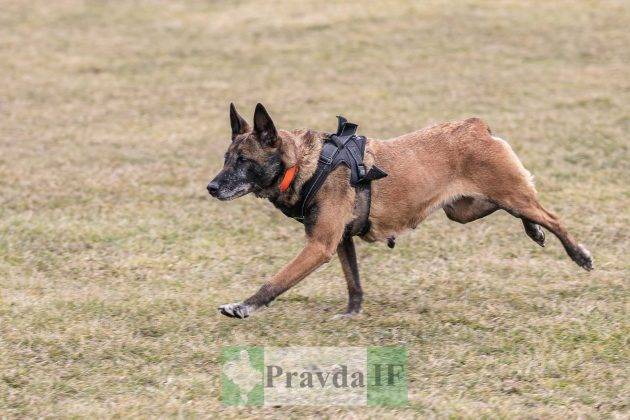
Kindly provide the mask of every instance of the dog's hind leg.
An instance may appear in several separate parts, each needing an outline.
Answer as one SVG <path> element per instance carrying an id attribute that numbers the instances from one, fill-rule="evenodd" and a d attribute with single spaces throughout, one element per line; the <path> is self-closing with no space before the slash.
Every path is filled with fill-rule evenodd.
<path id="1" fill-rule="evenodd" d="M 482 218 L 498 210 L 500 208 L 496 204 L 482 198 L 467 197 L 463 197 L 443 206 L 444 211 L 449 219 L 464 224 Z"/>
<path id="2" fill-rule="evenodd" d="M 593 263 L 591 255 L 583 245 L 577 243 L 574 238 L 570 235 L 557 215 L 547 210 L 538 202 L 534 188 L 530 183 L 524 183 L 516 181 L 508 188 L 502 187 L 488 192 L 488 196 L 502 208 L 514 216 L 522 219 L 526 233 L 535 241 L 541 245 L 544 243 L 544 234 L 540 228 L 541 226 L 550 231 L 560 240 L 570 258 L 577 264 L 586 270 L 593 270 Z"/>
<path id="3" fill-rule="evenodd" d="M 459 223 L 465 224 L 484 217 L 492 213 L 501 208 L 500 206 L 484 198 L 470 197 L 463 197 L 444 206 L 443 208 L 448 218 Z M 540 226 L 530 220 L 523 218 L 522 221 L 526 234 L 539 245 L 544 247 L 545 241 L 545 237 L 544 232 Z"/>
<path id="4" fill-rule="evenodd" d="M 352 237 L 347 237 L 341 241 L 337 248 L 338 255 L 343 271 L 346 280 L 349 300 L 346 312 L 339 316 L 349 316 L 360 313 L 363 297 L 363 292 L 361 286 L 356 254 L 354 243 Z"/>
<path id="5" fill-rule="evenodd" d="M 508 143 L 497 137 L 492 137 L 492 141 L 487 142 L 486 147 L 485 159 L 478 162 L 479 167 L 476 172 L 475 183 L 480 192 L 490 200 L 511 214 L 522 219 L 526 232 L 533 240 L 542 245 L 544 238 L 540 226 L 552 232 L 561 242 L 570 258 L 577 264 L 586 270 L 593 270 L 592 258 L 588 250 L 583 246 L 577 243 L 567 231 L 560 219 L 554 214 L 546 209 L 538 202 L 532 176 L 524 167 Z"/>
<path id="6" fill-rule="evenodd" d="M 581 267 L 589 271 L 593 269 L 593 262 L 590 252 L 582 245 L 577 243 L 574 238 L 570 235 L 557 215 L 545 209 L 535 198 L 528 197 L 523 200 L 516 200 L 516 202 L 508 203 L 510 213 L 521 218 L 525 221 L 542 226 L 558 237 L 570 258 Z"/>

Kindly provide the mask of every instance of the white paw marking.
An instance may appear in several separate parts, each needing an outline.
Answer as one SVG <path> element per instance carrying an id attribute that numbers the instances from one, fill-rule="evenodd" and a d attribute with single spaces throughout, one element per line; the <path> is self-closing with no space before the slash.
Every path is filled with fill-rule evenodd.
<path id="1" fill-rule="evenodd" d="M 249 317 L 252 312 L 253 314 L 253 309 L 250 305 L 246 305 L 242 303 L 234 303 L 222 305 L 218 308 L 221 313 L 226 316 L 236 318 L 243 319 Z"/>
<path id="2" fill-rule="evenodd" d="M 583 253 L 590 259 L 592 259 L 592 256 L 590 252 L 584 245 L 580 244 L 578 244 L 578 246 Z"/>
<path id="3" fill-rule="evenodd" d="M 581 259 L 586 260 L 580 265 L 588 271 L 593 270 L 594 266 L 592 256 L 590 252 L 584 245 L 578 243 L 578 247 L 583 254 L 584 254 Z"/>

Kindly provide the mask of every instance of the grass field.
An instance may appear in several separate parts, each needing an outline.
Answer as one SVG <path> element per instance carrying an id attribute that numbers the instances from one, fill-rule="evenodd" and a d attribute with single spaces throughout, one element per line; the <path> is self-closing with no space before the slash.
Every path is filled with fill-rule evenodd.
<path id="1" fill-rule="evenodd" d="M 68 416 L 221 416 L 414 417 L 629 417 L 630 159 L 630 4 L 626 1 L 546 1 L 300 2 L 0 1 L 0 417 Z M 224 203 L 209 199 L 204 186 L 219 169 L 229 140 L 228 104 L 232 100 L 250 117 L 257 100 L 264 103 L 280 127 L 333 130 L 339 113 L 359 123 L 362 134 L 383 139 L 441 121 L 476 116 L 484 118 L 496 134 L 507 139 L 535 176 L 542 202 L 562 216 L 571 232 L 592 251 L 597 269 L 589 274 L 572 263 L 551 234 L 544 250 L 525 237 L 520 222 L 503 212 L 464 226 L 451 222 L 439 211 L 415 231 L 399 239 L 396 249 L 359 243 L 358 252 L 366 294 L 364 313 L 357 319 L 329 321 L 346 303 L 345 283 L 336 259 L 247 321 L 220 316 L 215 307 L 247 297 L 297 252 L 304 242 L 302 227 L 254 196 Z M 274 409 L 222 407 L 219 400 L 220 345 L 404 345 L 410 350 L 409 406 L 405 408 L 282 407 Z"/>

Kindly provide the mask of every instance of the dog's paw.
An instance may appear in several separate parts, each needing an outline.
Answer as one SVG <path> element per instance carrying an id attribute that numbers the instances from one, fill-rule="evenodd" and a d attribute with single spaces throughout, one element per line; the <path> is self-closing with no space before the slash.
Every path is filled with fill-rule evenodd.
<path id="1" fill-rule="evenodd" d="M 234 303 L 222 305 L 218 308 L 221 313 L 222 314 L 229 317 L 243 319 L 249 317 L 252 312 L 253 314 L 253 308 L 249 305 L 241 303 Z"/>
<path id="2" fill-rule="evenodd" d="M 587 248 L 583 244 L 578 244 L 578 251 L 573 258 L 576 263 L 583 268 L 588 271 L 590 271 L 594 269 L 593 259 L 591 254 Z"/>
<path id="3" fill-rule="evenodd" d="M 331 319 L 331 320 L 335 320 L 346 319 L 355 318 L 359 317 L 361 313 L 360 312 L 350 311 L 351 312 L 346 312 L 334 315 Z"/>

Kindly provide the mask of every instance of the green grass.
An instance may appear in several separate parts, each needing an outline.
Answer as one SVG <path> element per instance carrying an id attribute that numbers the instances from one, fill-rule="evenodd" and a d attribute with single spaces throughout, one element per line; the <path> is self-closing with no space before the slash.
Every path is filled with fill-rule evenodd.
<path id="1" fill-rule="evenodd" d="M 626 1 L 564 1 L 358 2 L 176 2 L 22 1 L 0 1 L 0 417 L 63 416 L 221 416 L 414 417 L 628 417 L 629 345 L 628 299 L 630 214 L 628 133 L 630 129 L 630 7 Z M 345 304 L 345 286 L 337 260 L 312 275 L 268 308 L 243 322 L 219 316 L 216 306 L 246 298 L 298 251 L 303 243 L 303 228 L 253 196 L 225 204 L 208 199 L 204 186 L 219 169 L 229 138 L 227 105 L 232 101 L 249 117 L 256 102 L 263 101 L 280 127 L 332 130 L 340 113 L 360 124 L 362 134 L 384 139 L 440 121 L 476 116 L 484 118 L 496 134 L 507 139 L 535 175 L 542 202 L 562 216 L 571 231 L 594 254 L 596 270 L 588 274 L 572 263 L 554 237 L 543 250 L 527 239 L 518 220 L 500 213 L 464 226 L 451 222 L 439 211 L 390 250 L 384 245 L 359 244 L 358 252 L 366 296 L 364 315 L 351 321 L 329 321 Z M 409 408 L 225 408 L 219 403 L 220 345 L 403 345 L 409 347 Z"/>

